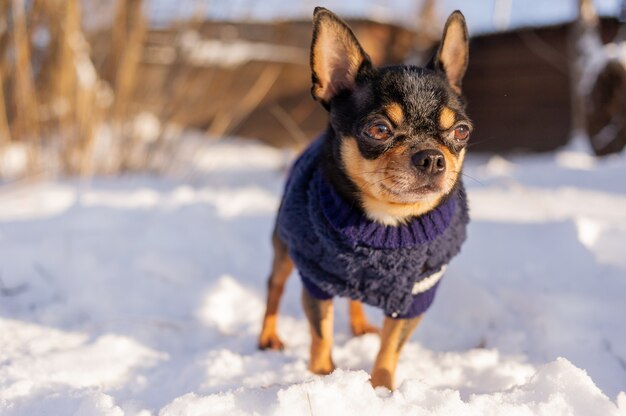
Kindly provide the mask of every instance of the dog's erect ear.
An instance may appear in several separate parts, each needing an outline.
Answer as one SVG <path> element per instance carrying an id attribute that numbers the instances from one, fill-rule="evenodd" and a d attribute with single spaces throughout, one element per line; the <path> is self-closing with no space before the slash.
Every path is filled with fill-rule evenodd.
<path id="1" fill-rule="evenodd" d="M 467 69 L 469 56 L 469 37 L 465 19 L 462 13 L 457 10 L 449 16 L 445 25 L 443 37 L 441 44 L 434 61 L 434 68 L 444 72 L 451 86 L 457 93 L 461 94 L 461 85 L 462 79 Z"/>
<path id="2" fill-rule="evenodd" d="M 313 18 L 313 36 L 311 50 L 310 62 L 312 73 L 312 93 L 313 97 L 327 107 L 333 97 L 343 90 L 352 90 L 355 86 L 356 77 L 360 69 L 371 66 L 369 58 L 362 48 L 350 28 L 338 17 L 327 9 L 316 6 Z"/>

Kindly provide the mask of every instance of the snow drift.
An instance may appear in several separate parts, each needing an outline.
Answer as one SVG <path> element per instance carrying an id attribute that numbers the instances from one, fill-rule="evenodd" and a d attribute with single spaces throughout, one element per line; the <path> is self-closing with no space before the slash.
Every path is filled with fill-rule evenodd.
<path id="1" fill-rule="evenodd" d="M 626 284 L 626 156 L 598 160 L 573 149 L 550 155 L 506 159 L 498 157 L 470 157 L 465 172 L 472 217 L 467 244 L 450 266 L 434 305 L 406 347 L 399 364 L 396 392 L 372 389 L 367 378 L 380 341 L 373 335 L 350 337 L 345 301 L 337 301 L 335 361 L 340 369 L 328 377 L 313 376 L 306 370 L 309 334 L 299 303 L 300 283 L 296 277 L 289 281 L 278 330 L 287 344 L 283 353 L 256 350 L 270 259 L 269 237 L 289 155 L 257 144 L 225 141 L 196 152 L 179 179 L 137 176 L 87 181 L 63 180 L 0 187 L 0 413 L 4 415 L 57 414 L 96 415 L 278 415 L 309 414 L 376 415 L 613 415 L 626 414 L 626 334 L 624 327 Z M 367 309 L 372 320 L 380 321 L 380 311 Z"/>

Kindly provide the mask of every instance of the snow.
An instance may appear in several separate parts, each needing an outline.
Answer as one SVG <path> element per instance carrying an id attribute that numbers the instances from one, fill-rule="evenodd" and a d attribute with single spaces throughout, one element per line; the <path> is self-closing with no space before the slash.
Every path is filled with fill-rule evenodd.
<path id="1" fill-rule="evenodd" d="M 337 414 L 349 416 L 372 415 L 490 415 L 617 415 L 618 410 L 606 398 L 583 371 L 575 367 L 565 359 L 559 358 L 555 362 L 543 365 L 527 384 L 494 395 L 480 394 L 473 395 L 464 401 L 456 390 L 441 388 L 433 388 L 419 379 L 407 381 L 393 394 L 381 389 L 373 390 L 369 384 L 368 375 L 364 371 L 348 372 L 337 370 L 329 376 L 279 390 L 266 395 L 275 396 L 271 406 L 275 415 L 313 414 Z M 244 403 L 251 404 L 259 400 L 258 392 L 240 389 L 235 392 L 199 397 L 191 393 L 178 399 L 163 409 L 162 416 L 207 414 L 207 408 L 215 415 L 250 415 L 238 402 L 237 398 L 244 398 Z M 619 400 L 626 399 L 624 395 Z"/>
<path id="2" fill-rule="evenodd" d="M 6 178 L 9 177 L 18 177 L 24 174 L 28 165 L 29 153 L 29 149 L 27 145 L 23 143 L 12 143 L 8 144 L 4 143 L 2 151 L 0 153 L 0 177 Z"/>
<path id="3" fill-rule="evenodd" d="M 153 113 L 146 111 L 142 111 L 134 117 L 133 124 L 133 135 L 143 141 L 143 142 L 152 143 L 156 142 L 162 130 L 162 124 L 158 117 Z"/>
<path id="4" fill-rule="evenodd" d="M 178 40 L 185 56 L 195 65 L 212 65 L 222 67 L 236 67 L 255 60 L 301 64 L 307 61 L 309 53 L 308 49 L 294 47 L 280 46 L 271 43 L 253 42 L 242 40 L 232 40 L 225 41 L 214 39 L 203 40 L 197 31 L 187 30 L 180 35 Z"/>
<path id="5" fill-rule="evenodd" d="M 552 154 L 533 156 L 468 156 L 465 172 L 472 217 L 467 245 L 447 270 L 434 305 L 403 351 L 396 378 L 397 390 L 372 389 L 367 377 L 380 342 L 374 334 L 353 339 L 349 332 L 346 301 L 337 300 L 334 357 L 339 369 L 325 378 L 307 372 L 309 333 L 299 302 L 300 283 L 295 276 L 288 283 L 278 328 L 287 346 L 283 352 L 257 351 L 256 342 L 264 306 L 265 282 L 270 262 L 269 234 L 291 154 L 259 144 L 228 139 L 185 151 L 183 143 L 169 176 L 132 175 L 117 178 L 63 179 L 0 186 L 0 415 L 60 414 L 77 415 L 322 415 L 626 415 L 626 334 L 624 327 L 626 284 L 626 154 L 597 159 L 573 147 Z M 370 319 L 380 323 L 381 312 L 368 308 Z"/>

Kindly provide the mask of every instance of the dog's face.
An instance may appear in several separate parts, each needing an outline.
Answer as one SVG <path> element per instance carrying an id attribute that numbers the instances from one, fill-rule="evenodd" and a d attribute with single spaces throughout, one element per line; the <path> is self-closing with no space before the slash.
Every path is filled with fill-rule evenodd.
<path id="1" fill-rule="evenodd" d="M 337 17 L 326 9 L 317 8 L 314 15 L 314 32 L 311 55 L 313 78 L 312 94 L 330 111 L 330 123 L 335 134 L 337 162 L 350 181 L 358 199 L 367 215 L 374 220 L 387 224 L 394 225 L 433 209 L 453 190 L 459 178 L 467 143 L 472 126 L 464 110 L 464 102 L 460 95 L 461 80 L 467 66 L 468 56 L 468 37 L 464 18 L 460 12 L 453 13 L 446 24 L 442 44 L 432 64 L 427 68 L 408 66 L 373 68 L 369 59 L 348 27 Z"/>

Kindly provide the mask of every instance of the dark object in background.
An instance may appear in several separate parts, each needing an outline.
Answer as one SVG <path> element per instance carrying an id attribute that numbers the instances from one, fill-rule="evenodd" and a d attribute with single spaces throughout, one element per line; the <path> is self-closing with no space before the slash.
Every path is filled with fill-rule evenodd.
<path id="1" fill-rule="evenodd" d="M 571 36 L 573 55 L 577 58 L 571 63 L 576 93 L 574 110 L 578 127 L 586 131 L 592 149 L 596 155 L 601 156 L 621 152 L 626 145 L 626 1 L 622 3 L 623 10 L 620 19 L 623 23 L 619 31 L 610 38 L 611 44 L 606 46 L 606 39 L 601 39 L 600 22 L 592 0 L 579 0 L 579 18 L 574 24 Z"/>
<path id="2" fill-rule="evenodd" d="M 497 151 L 501 152 L 522 151 L 540 152 L 553 150 L 568 143 L 572 133 L 573 121 L 572 86 L 570 66 L 571 58 L 568 54 L 568 38 L 573 24 L 548 27 L 519 30 L 473 37 L 471 44 L 471 63 L 464 81 L 464 89 L 468 102 L 468 111 L 476 127 L 472 140 L 472 151 Z M 616 19 L 602 19 L 601 24 L 603 42 L 611 40 L 617 31 L 619 24 Z"/>
<path id="3" fill-rule="evenodd" d="M 615 60 L 610 60 L 600 72 L 593 86 L 590 94 L 587 98 L 589 106 L 586 116 L 587 130 L 592 148 L 598 156 L 621 152 L 626 145 L 626 70 L 623 64 Z"/>
<path id="4" fill-rule="evenodd" d="M 464 88 L 468 103 L 468 111 L 476 127 L 471 146 L 471 151 L 551 151 L 567 143 L 571 133 L 571 109 L 570 82 L 567 53 L 566 26 L 545 28 L 527 29 L 476 37 L 471 40 L 471 62 L 464 83 Z"/>

